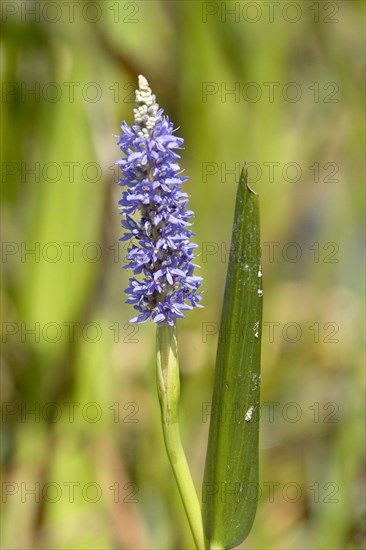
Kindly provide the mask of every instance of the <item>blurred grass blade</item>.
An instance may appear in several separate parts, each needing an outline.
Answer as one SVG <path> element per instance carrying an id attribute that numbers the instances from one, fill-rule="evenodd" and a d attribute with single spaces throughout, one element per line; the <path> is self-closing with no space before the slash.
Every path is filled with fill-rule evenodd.
<path id="1" fill-rule="evenodd" d="M 262 316 L 262 279 L 260 255 L 259 202 L 258 196 L 247 184 L 247 169 L 244 165 L 239 184 L 237 195 L 231 247 L 218 345 L 209 437 L 205 468 L 202 499 L 204 528 L 211 548 L 232 548 L 240 544 L 249 533 L 256 513 L 258 490 L 258 454 L 260 375 L 260 347 Z"/>

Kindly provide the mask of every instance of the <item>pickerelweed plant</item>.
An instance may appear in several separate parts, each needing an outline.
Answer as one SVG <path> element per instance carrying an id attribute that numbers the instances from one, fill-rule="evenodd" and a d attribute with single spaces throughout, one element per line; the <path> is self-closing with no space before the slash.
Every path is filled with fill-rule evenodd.
<path id="1" fill-rule="evenodd" d="M 146 79 L 140 75 L 132 126 L 122 122 L 122 133 L 118 144 L 126 157 L 118 161 L 122 173 L 120 184 L 123 188 L 120 204 L 123 216 L 122 222 L 125 232 L 121 240 L 129 240 L 128 263 L 124 267 L 132 272 L 126 292 L 128 296 L 127 303 L 132 304 L 138 314 L 130 322 L 141 323 L 151 320 L 157 325 L 157 383 L 165 445 L 197 549 L 231 548 L 239 544 L 248 534 L 254 519 L 256 502 L 252 495 L 248 498 L 244 490 L 245 484 L 258 482 L 258 421 L 260 374 L 260 343 L 262 300 L 261 273 L 259 246 L 259 220 L 257 195 L 247 186 L 247 171 L 244 167 L 238 190 L 231 250 L 221 322 L 220 334 L 227 334 L 225 338 L 219 338 L 212 405 L 210 428 L 204 479 L 202 487 L 202 511 L 180 439 L 178 407 L 180 388 L 176 327 L 177 318 L 184 318 L 184 312 L 200 306 L 202 277 L 195 275 L 195 244 L 190 241 L 194 233 L 189 229 L 193 212 L 188 209 L 188 196 L 182 189 L 182 185 L 188 178 L 183 175 L 177 161 L 180 157 L 177 151 L 183 147 L 183 139 L 176 136 L 174 126 L 159 107 Z M 243 412 L 229 422 L 223 423 L 219 421 L 220 410 L 240 404 Z M 247 327 L 246 338 L 238 340 L 235 333 L 238 326 Z"/>

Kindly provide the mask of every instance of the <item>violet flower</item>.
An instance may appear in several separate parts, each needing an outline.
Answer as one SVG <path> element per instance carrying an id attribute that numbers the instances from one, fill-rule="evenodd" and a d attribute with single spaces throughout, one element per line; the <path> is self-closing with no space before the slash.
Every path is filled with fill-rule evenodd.
<path id="1" fill-rule="evenodd" d="M 118 144 L 126 157 L 117 162 L 123 172 L 119 184 L 124 187 L 120 201 L 123 217 L 122 226 L 127 230 L 121 240 L 131 240 L 128 250 L 128 263 L 124 268 L 132 270 L 133 274 L 139 276 L 130 278 L 130 284 L 126 291 L 128 297 L 127 301 L 140 313 L 130 322 L 145 322 L 151 319 L 156 323 L 166 322 L 173 326 L 177 317 L 185 317 L 181 311 L 200 307 L 201 296 L 198 291 L 203 277 L 194 276 L 194 249 L 198 246 L 189 240 L 195 234 L 187 227 L 191 225 L 188 220 L 195 214 L 187 209 L 188 195 L 182 191 L 181 186 L 188 178 L 181 175 L 181 171 L 176 159 L 181 158 L 174 150 L 182 148 L 184 140 L 174 135 L 175 130 L 172 123 L 159 107 L 146 79 L 139 75 L 139 88 L 136 92 L 136 104 L 132 128 L 124 121 L 121 126 L 123 133 L 119 140 Z"/>

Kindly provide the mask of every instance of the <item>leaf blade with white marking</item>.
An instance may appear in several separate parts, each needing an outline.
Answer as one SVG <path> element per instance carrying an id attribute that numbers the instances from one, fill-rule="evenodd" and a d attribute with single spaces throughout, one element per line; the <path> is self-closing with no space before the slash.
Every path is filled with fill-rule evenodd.
<path id="1" fill-rule="evenodd" d="M 221 321 L 216 361 L 210 428 L 203 487 L 202 506 L 204 528 L 211 548 L 232 548 L 241 543 L 250 531 L 256 513 L 258 490 L 258 452 L 260 381 L 260 348 L 262 317 L 262 279 L 260 253 L 259 198 L 247 185 L 247 171 L 244 165 L 239 184 L 237 194 L 230 255 Z"/>

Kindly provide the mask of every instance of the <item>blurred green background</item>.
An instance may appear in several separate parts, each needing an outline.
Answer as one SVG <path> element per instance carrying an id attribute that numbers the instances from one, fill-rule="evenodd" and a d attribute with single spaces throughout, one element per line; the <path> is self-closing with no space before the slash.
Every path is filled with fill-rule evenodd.
<path id="1" fill-rule="evenodd" d="M 125 258 L 117 202 L 121 192 L 114 163 L 121 155 L 115 143 L 122 119 L 132 122 L 133 92 L 139 73 L 145 74 L 158 100 L 186 140 L 181 163 L 190 179 L 185 186 L 191 197 L 204 284 L 204 309 L 191 312 L 178 324 L 182 383 L 181 419 L 184 443 L 198 490 L 202 480 L 209 420 L 206 410 L 211 397 L 217 333 L 225 280 L 236 189 L 241 163 L 247 159 L 253 188 L 260 192 L 264 293 L 260 502 L 253 529 L 241 549 L 339 549 L 364 547 L 364 376 L 363 365 L 364 189 L 364 3 L 352 0 L 332 2 L 218 2 L 169 1 L 107 2 L 2 2 L 1 78 L 2 86 L 2 547 L 12 549 L 134 549 L 193 548 L 193 543 L 163 445 L 155 383 L 154 326 L 127 324 L 134 311 L 123 302 L 128 275 L 121 267 Z"/>

